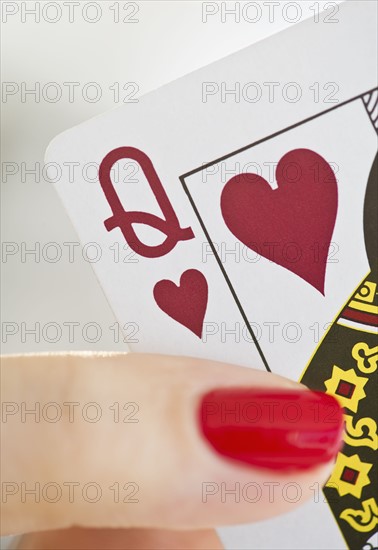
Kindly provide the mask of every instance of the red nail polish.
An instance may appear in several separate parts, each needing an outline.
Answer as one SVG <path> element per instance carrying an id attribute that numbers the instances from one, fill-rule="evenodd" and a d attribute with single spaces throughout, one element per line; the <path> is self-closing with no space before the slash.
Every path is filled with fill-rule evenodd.
<path id="1" fill-rule="evenodd" d="M 251 389 L 244 388 L 212 390 L 203 397 L 200 407 L 199 421 L 203 435 L 219 454 L 255 466 L 279 470 L 307 469 L 329 461 L 335 456 L 341 447 L 343 428 L 343 410 L 334 397 L 324 393 L 305 390 L 291 390 Z"/>

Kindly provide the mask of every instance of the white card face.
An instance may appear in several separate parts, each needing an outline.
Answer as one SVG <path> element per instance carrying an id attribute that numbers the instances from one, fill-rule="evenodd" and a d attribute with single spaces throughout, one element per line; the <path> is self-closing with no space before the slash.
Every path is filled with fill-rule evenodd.
<path id="1" fill-rule="evenodd" d="M 376 150 L 375 119 L 376 30 L 375 25 L 377 5 L 373 2 L 348 2 L 340 7 L 338 25 L 309 20 L 146 95 L 137 103 L 119 108 L 60 135 L 48 147 L 46 163 L 65 165 L 77 162 L 74 181 L 59 182 L 57 188 L 82 242 L 101 245 L 102 257 L 93 267 L 132 350 L 196 356 L 270 370 L 297 380 L 330 325 L 370 268 L 364 245 L 363 216 L 365 190 Z M 345 542 L 329 509 L 324 524 L 324 548 L 344 548 Z M 310 548 L 314 513 L 309 512 L 299 538 L 303 548 Z M 270 547 L 280 547 L 282 529 L 274 531 L 274 519 L 270 524 Z M 252 91 L 263 93 L 255 102 Z M 230 89 L 242 90 L 233 94 L 226 91 Z M 240 528 L 248 537 L 248 527 Z M 294 101 L 293 91 L 301 93 Z"/>
<path id="2" fill-rule="evenodd" d="M 376 134 L 360 97 L 264 141 L 207 166 L 188 176 L 182 178 L 215 251 L 216 256 L 223 267 L 257 338 L 271 371 L 297 379 L 323 335 L 342 307 L 351 292 L 370 270 L 365 250 L 362 218 L 365 189 L 376 148 Z M 308 186 L 308 192 L 296 211 L 289 196 L 282 194 L 276 181 L 276 167 L 281 158 L 288 153 L 286 181 L 291 188 Z M 239 192 L 244 183 L 232 175 L 245 173 L 246 187 L 251 189 L 260 177 L 271 187 L 263 195 Z M 310 180 L 306 182 L 302 155 L 295 152 L 302 149 L 308 151 Z M 268 197 L 269 203 L 258 224 L 250 221 L 266 203 Z M 334 227 L 329 242 L 322 229 L 327 222 Z M 204 261 L 214 255 L 209 245 L 204 251 Z M 326 172 L 327 163 L 332 167 L 337 183 Z M 327 185 L 335 188 L 334 195 L 327 194 Z M 332 196 L 338 201 L 333 210 L 331 206 Z M 282 231 L 289 226 L 290 232 L 282 238 Z M 230 212 L 224 217 L 222 210 L 222 193 L 224 210 Z M 311 278 L 305 281 L 306 267 Z M 277 230 L 271 228 L 278 219 Z M 281 184 L 285 186 L 285 170 Z M 319 200 L 322 208 L 315 210 Z M 319 154 L 324 161 L 316 159 Z M 240 195 L 244 204 L 240 205 Z"/>
<path id="3" fill-rule="evenodd" d="M 59 182 L 57 188 L 83 243 L 96 242 L 102 247 L 102 256 L 94 268 L 114 311 L 125 330 L 125 336 L 132 350 L 194 355 L 264 368 L 264 364 L 217 263 L 207 252 L 207 240 L 180 182 L 180 177 L 198 167 L 323 112 L 336 104 L 345 102 L 374 88 L 374 6 L 368 1 L 362 10 L 353 3 L 340 7 L 340 24 L 330 25 L 306 21 L 285 34 L 287 64 L 278 55 L 272 56 L 270 51 L 280 52 L 282 39 L 279 34 L 200 70 L 144 97 L 136 104 L 128 104 L 60 135 L 50 144 L 45 161 L 66 166 L 68 162 L 79 164 L 73 181 Z M 181 241 L 168 254 L 149 259 L 132 251 L 118 227 L 108 232 L 103 223 L 113 214 L 96 175 L 96 169 L 110 151 L 123 146 L 131 146 L 145 153 L 152 162 L 181 227 L 191 227 L 195 238 Z M 204 274 L 208 283 L 208 300 L 201 339 L 157 308 L 152 289 L 159 280 L 168 279 L 179 284 L 180 274 L 193 268 Z M 329 162 L 337 163 L 336 155 L 343 171 L 341 153 L 327 135 L 330 130 L 321 117 L 253 148 L 263 161 L 274 162 L 292 147 L 311 147 Z M 279 333 L 286 330 L 281 323 L 304 321 L 312 327 L 295 346 L 298 364 L 290 367 L 274 361 L 276 370 L 296 379 L 310 349 L 311 340 L 315 345 L 324 330 L 324 324 L 331 321 L 343 301 L 341 289 L 338 296 L 327 295 L 334 305 L 328 310 L 321 307 L 310 316 L 294 309 L 290 318 L 264 318 L 245 308 L 251 322 L 280 322 Z M 139 165 L 131 159 L 126 159 L 114 164 L 112 174 L 114 186 L 126 211 L 138 210 L 164 217 Z M 282 84 L 272 103 L 270 94 L 264 94 L 260 101 L 251 103 L 240 98 L 208 95 L 209 83 L 256 83 L 265 91 L 269 88 L 262 83 L 276 82 L 297 82 L 302 91 L 302 99 L 294 104 L 284 98 Z M 272 262 L 266 274 L 262 275 L 266 260 L 253 265 L 244 262 L 246 270 L 254 269 L 255 277 L 270 280 L 280 276 L 294 285 L 294 278 Z M 135 224 L 136 235 L 147 244 L 158 245 L 165 236 L 147 225 Z M 345 113 L 333 134 L 345 127 L 352 141 L 366 122 L 354 113 L 353 126 Z M 366 258 L 360 265 L 344 275 L 349 291 L 367 271 Z M 272 284 L 264 306 L 273 317 L 277 312 L 277 285 Z M 304 292 L 300 300 L 308 300 L 312 307 L 321 298 L 307 285 L 299 284 L 299 290 Z M 353 249 L 343 250 L 333 235 L 334 259 L 341 260 L 341 253 L 351 257 Z M 261 328 L 261 342 L 273 335 L 274 326 Z M 362 33 L 350 37 L 349 29 L 358 20 Z M 306 52 L 298 52 L 297 43 L 304 39 L 308 45 Z M 219 227 L 220 235 L 225 231 L 224 246 L 231 239 L 226 227 Z M 346 107 L 330 113 L 329 117 L 343 116 Z M 326 284 L 334 271 L 335 265 L 329 262 Z M 331 50 L 333 54 L 332 72 L 326 61 Z M 308 136 L 312 127 L 319 127 L 319 135 Z M 363 168 L 366 187 L 366 175 L 371 165 L 370 161 Z M 283 338 L 279 338 L 284 349 L 289 345 Z M 367 151 L 362 154 L 361 162 L 370 155 Z M 364 200 L 361 188 L 357 200 Z M 298 60 L 294 66 L 289 60 L 294 57 Z"/>

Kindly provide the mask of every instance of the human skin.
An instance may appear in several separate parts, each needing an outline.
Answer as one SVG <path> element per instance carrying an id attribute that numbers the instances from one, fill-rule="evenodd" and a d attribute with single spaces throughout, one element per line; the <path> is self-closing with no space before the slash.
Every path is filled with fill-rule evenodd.
<path id="1" fill-rule="evenodd" d="M 313 496 L 313 484 L 324 484 L 331 472 L 335 456 L 325 463 L 314 463 L 310 468 L 285 470 L 258 467 L 225 457 L 216 452 L 204 437 L 199 427 L 198 412 L 202 397 L 213 389 L 230 388 L 309 391 L 303 386 L 282 377 L 262 371 L 194 358 L 140 354 L 97 353 L 60 353 L 1 357 L 3 413 L 1 436 L 1 478 L 6 484 L 7 497 L 2 504 L 2 535 L 25 533 L 18 547 L 28 549 L 77 548 L 176 548 L 223 548 L 213 528 L 219 526 L 253 522 L 293 510 Z M 204 484 L 213 483 L 215 487 L 245 486 L 252 482 L 261 488 L 261 498 L 254 504 L 247 499 L 221 498 L 221 493 L 204 496 Z M 40 414 L 37 422 L 32 415 L 21 416 L 21 405 L 24 401 L 29 409 L 37 402 L 52 418 L 56 409 L 43 408 L 48 403 L 60 404 L 62 416 L 57 422 L 50 422 Z M 52 483 L 64 489 L 61 498 L 52 503 L 54 489 L 47 498 L 22 497 L 22 486 L 32 488 L 37 481 L 42 488 Z M 288 501 L 280 488 L 289 483 L 296 483 L 301 489 L 297 502 Z M 92 492 L 88 499 L 82 498 L 82 488 L 90 482 L 101 488 L 101 498 L 93 503 Z M 75 496 L 69 500 L 67 482 L 75 483 Z M 134 503 L 129 498 L 133 489 L 138 488 Z M 276 488 L 273 500 L 270 491 L 274 483 Z M 77 403 L 74 410 L 63 403 Z M 120 491 L 115 499 L 115 483 Z M 85 408 L 89 402 L 97 405 Z"/>

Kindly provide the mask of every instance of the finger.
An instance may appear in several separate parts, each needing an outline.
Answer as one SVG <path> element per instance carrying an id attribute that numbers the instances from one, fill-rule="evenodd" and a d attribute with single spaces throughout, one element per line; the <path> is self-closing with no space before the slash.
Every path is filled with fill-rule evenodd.
<path id="1" fill-rule="evenodd" d="M 179 531 L 132 529 L 91 529 L 74 528 L 70 529 L 32 533 L 24 536 L 15 550 L 100 550 L 105 549 L 110 550 L 223 550 L 223 546 L 214 530 L 190 531 Z"/>
<path id="2" fill-rule="evenodd" d="M 301 386 L 271 373 L 196 359 L 136 354 L 92 355 L 40 356 L 31 365 L 30 357 L 12 358 L 5 363 L 7 401 L 16 403 L 20 410 L 7 415 L 7 422 L 3 424 L 2 437 L 8 442 L 2 478 L 8 483 L 3 511 L 3 523 L 10 532 L 34 531 L 72 526 L 125 528 L 130 527 L 196 529 L 260 520 L 292 509 L 311 497 L 315 483 L 322 484 L 330 474 L 334 458 L 341 444 L 342 430 L 342 411 L 331 396 L 320 397 Z M 38 400 L 42 411 L 37 423 L 27 414 L 22 418 L 22 401 L 30 408 Z M 64 411 L 61 418 L 54 422 L 47 421 L 60 411 Z M 57 404 L 44 409 L 46 402 Z"/>

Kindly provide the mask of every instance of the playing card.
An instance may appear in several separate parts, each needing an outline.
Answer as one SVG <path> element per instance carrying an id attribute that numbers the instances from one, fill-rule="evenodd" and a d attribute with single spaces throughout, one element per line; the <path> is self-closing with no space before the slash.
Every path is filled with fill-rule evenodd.
<path id="1" fill-rule="evenodd" d="M 375 4 L 371 2 L 350 2 L 341 6 L 337 25 L 311 19 L 176 81 L 141 98 L 138 103 L 126 105 L 56 137 L 45 154 L 48 165 L 74 163 L 80 167 L 72 181 L 59 182 L 57 188 L 83 243 L 95 242 L 103 252 L 94 269 L 133 351 L 172 353 L 204 357 L 265 369 L 298 380 L 305 369 L 310 387 L 319 386 L 345 400 L 353 388 L 332 386 L 332 348 L 326 351 L 331 370 L 317 368 L 315 375 L 311 360 L 321 352 L 323 335 L 328 335 L 352 295 L 372 269 L 366 249 L 366 189 L 376 151 L 377 106 Z M 350 491 L 336 493 L 338 507 L 330 509 L 323 499 L 309 503 L 302 528 L 295 527 L 297 548 L 314 548 L 314 517 L 322 517 L 323 534 L 317 530 L 316 548 L 360 547 L 374 535 L 376 501 L 370 493 L 372 476 L 369 466 L 359 468 L 346 465 L 343 481 Z M 372 362 L 365 368 L 366 409 L 362 418 L 373 420 L 372 376 L 376 371 L 377 355 L 373 344 L 358 337 L 354 344 L 364 343 L 368 348 L 357 348 Z M 256 526 L 240 528 L 239 545 L 279 548 L 282 535 L 273 522 L 265 541 L 258 538 Z M 343 315 L 352 331 L 367 319 L 352 304 Z M 365 482 L 359 489 L 351 490 L 363 469 Z M 355 430 L 359 416 L 349 415 L 350 431 Z M 85 177 L 88 165 L 96 168 L 95 178 Z M 297 523 L 296 514 L 285 521 L 285 528 Z M 342 500 L 346 493 L 355 497 L 354 504 Z M 354 451 L 359 454 L 365 442 L 359 441 Z"/>
<path id="2" fill-rule="evenodd" d="M 369 270 L 364 244 L 362 217 L 366 184 L 376 149 L 376 133 L 364 107 L 363 98 L 359 97 L 338 105 L 281 132 L 242 149 L 181 177 L 181 181 L 202 224 L 220 266 L 225 272 L 238 300 L 240 312 L 249 320 L 250 330 L 254 330 L 271 371 L 298 378 L 321 337 L 342 307 L 347 297 Z M 346 131 L 346 123 L 353 128 L 353 132 Z M 209 248 L 207 258 L 213 253 Z"/>

